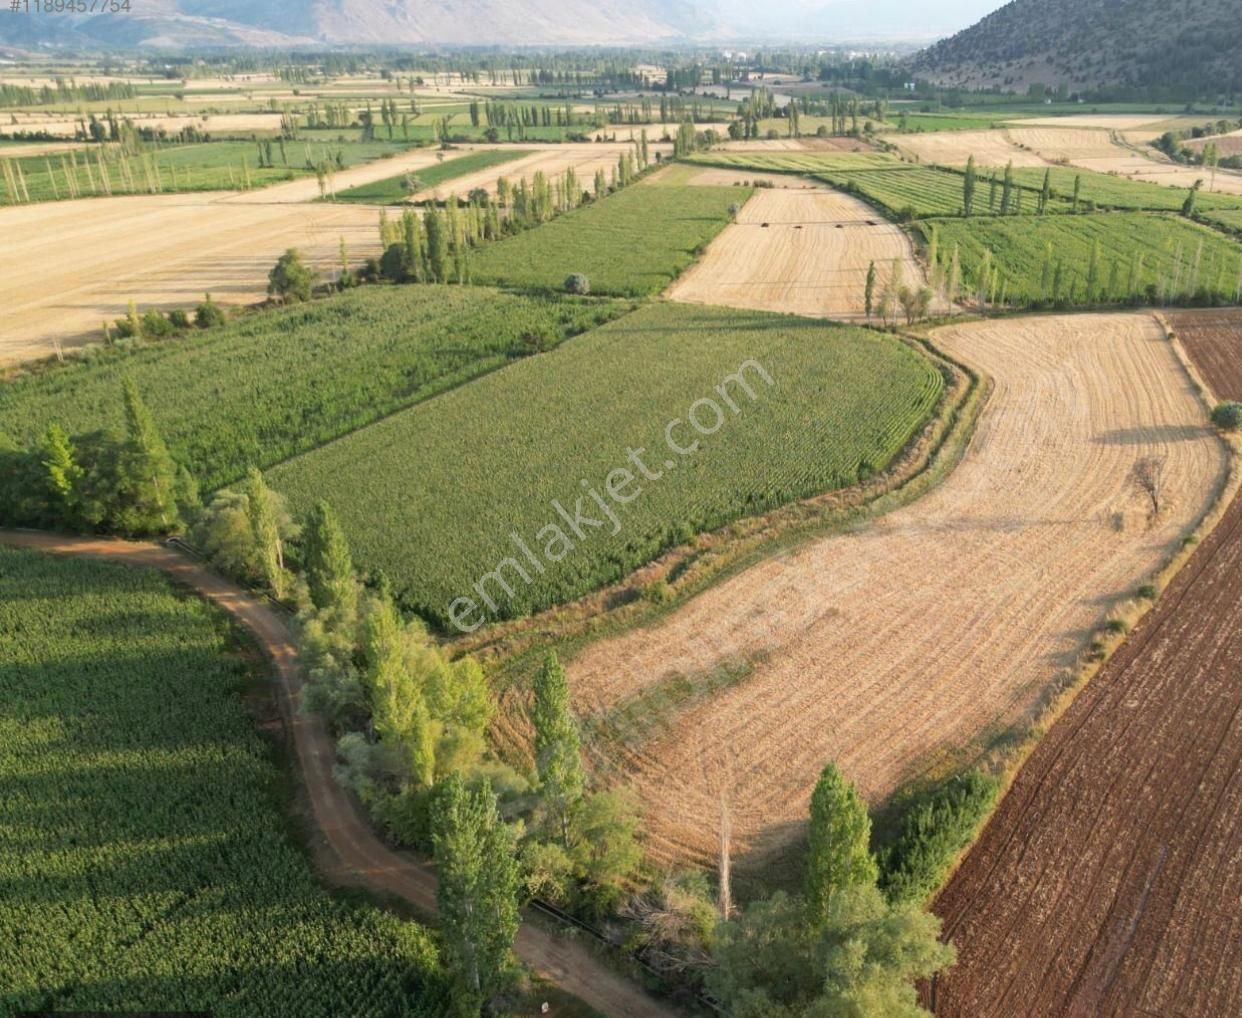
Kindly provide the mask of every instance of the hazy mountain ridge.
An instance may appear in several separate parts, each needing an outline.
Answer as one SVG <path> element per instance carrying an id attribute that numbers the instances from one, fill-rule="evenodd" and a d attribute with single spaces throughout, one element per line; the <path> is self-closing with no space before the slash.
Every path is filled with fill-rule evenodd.
<path id="1" fill-rule="evenodd" d="M 1112 85 L 1229 92 L 1242 90 L 1242 23 L 1237 0 L 1015 0 L 970 27 L 922 52 L 910 64 L 916 74 L 946 84 L 1021 88 L 1034 82 L 1080 88 Z"/>
<path id="2" fill-rule="evenodd" d="M 690 0 L 594 0 L 588 3 L 567 3 L 554 0 L 272 0 L 258 4 L 252 0 L 142 0 L 129 14 L 43 17 L 10 16 L 0 20 L 0 40 L 14 45 L 94 46 L 176 48 L 241 45 L 269 46 L 327 44 L 392 45 L 433 44 L 454 45 L 632 44 L 682 40 L 694 31 L 715 27 Z"/>

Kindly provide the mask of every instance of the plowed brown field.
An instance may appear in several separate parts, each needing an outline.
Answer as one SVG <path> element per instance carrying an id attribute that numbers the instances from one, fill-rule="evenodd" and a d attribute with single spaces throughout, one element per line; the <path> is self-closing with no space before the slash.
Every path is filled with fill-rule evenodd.
<path id="1" fill-rule="evenodd" d="M 936 1014 L 948 1016 L 1178 1016 L 1204 1018 L 1242 1014 L 1242 726 L 1242 498 L 1235 498 L 1222 520 L 1107 666 L 1091 682 L 1035 750 L 979 840 L 935 905 L 958 951 L 958 964 L 932 988 Z M 1173 322 L 1208 384 L 1220 396 L 1242 399 L 1242 315 L 1190 311 Z"/>
<path id="2" fill-rule="evenodd" d="M 906 282 L 922 284 L 924 277 L 907 236 L 859 199 L 821 187 L 758 189 L 737 217 L 710 245 L 704 257 L 675 282 L 666 296 L 683 302 L 778 310 L 790 313 L 846 318 L 863 317 L 865 280 L 870 263 L 877 263 L 877 298 L 891 273 L 893 260 L 901 262 Z"/>
<path id="3" fill-rule="evenodd" d="M 733 838 L 743 866 L 759 864 L 800 836 L 809 793 L 824 762 L 834 760 L 873 804 L 942 759 L 1023 719 L 1047 686 L 1070 666 L 1112 605 L 1159 565 L 1205 508 L 1226 469 L 1226 459 L 1162 330 L 1148 314 L 1036 317 L 949 327 L 936 332 L 938 345 L 993 377 L 995 387 L 963 463 L 930 495 L 857 533 L 820 539 L 721 582 L 656 625 L 590 646 L 570 666 L 576 708 L 589 722 L 653 689 L 672 672 L 694 677 L 725 662 L 752 661 L 753 673 L 728 690 L 667 719 L 643 740 L 596 739 L 590 748 L 601 773 L 635 784 L 645 806 L 650 849 L 656 858 L 710 861 L 714 851 L 719 803 L 703 773 L 702 760 L 734 754 Z M 1170 500 L 1154 526 L 1125 481 L 1137 458 L 1166 456 Z"/>

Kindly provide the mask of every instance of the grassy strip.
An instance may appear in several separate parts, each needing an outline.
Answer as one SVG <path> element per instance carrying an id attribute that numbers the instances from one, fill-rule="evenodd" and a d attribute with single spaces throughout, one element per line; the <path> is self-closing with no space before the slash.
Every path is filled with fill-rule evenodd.
<path id="1" fill-rule="evenodd" d="M 531 154 L 531 150 L 515 149 L 490 149 L 450 159 L 432 166 L 337 192 L 332 201 L 377 204 L 401 204 L 417 191 L 433 188 L 462 176 L 520 159 Z M 414 190 L 407 189 L 407 181 L 417 181 Z"/>

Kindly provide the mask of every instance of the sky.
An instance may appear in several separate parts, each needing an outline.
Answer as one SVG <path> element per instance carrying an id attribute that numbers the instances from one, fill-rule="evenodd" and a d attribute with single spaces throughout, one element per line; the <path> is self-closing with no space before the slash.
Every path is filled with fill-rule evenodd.
<path id="1" fill-rule="evenodd" d="M 752 0 L 717 0 L 709 6 L 719 13 L 722 22 L 746 31 L 768 35 L 829 41 L 836 39 L 844 41 L 873 37 L 927 39 L 950 35 L 973 24 L 1004 4 L 1005 0 L 787 0 L 774 4 L 757 4 Z"/>

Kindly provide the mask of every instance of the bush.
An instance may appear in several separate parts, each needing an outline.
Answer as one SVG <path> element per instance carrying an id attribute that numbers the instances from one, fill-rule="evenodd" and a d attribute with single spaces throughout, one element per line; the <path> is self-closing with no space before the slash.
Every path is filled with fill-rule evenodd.
<path id="1" fill-rule="evenodd" d="M 400 243 L 395 243 L 388 246 L 383 253 L 379 265 L 380 276 L 397 283 L 406 279 L 408 272 L 408 262 L 404 245 Z"/>
<path id="2" fill-rule="evenodd" d="M 1237 431 L 1242 425 L 1242 403 L 1233 401 L 1220 403 L 1213 411 L 1211 417 L 1213 424 L 1224 431 Z"/>
<path id="3" fill-rule="evenodd" d="M 269 274 L 268 294 L 285 301 L 292 302 L 310 300 L 316 277 L 315 273 L 303 263 L 300 253 L 295 249 L 289 248 L 278 260 Z"/>
<path id="4" fill-rule="evenodd" d="M 223 325 L 227 319 L 225 311 L 211 299 L 210 294 L 206 294 L 204 301 L 197 305 L 195 312 L 195 325 L 199 328 L 208 328 Z"/>
<path id="5" fill-rule="evenodd" d="M 175 309 L 169 312 L 168 319 L 170 324 L 176 329 L 181 330 L 188 329 L 190 325 L 188 314 L 182 309 Z"/>
<path id="6" fill-rule="evenodd" d="M 141 321 L 141 335 L 148 338 L 160 338 L 170 335 L 174 330 L 174 326 L 162 313 L 155 309 L 151 309 L 143 314 Z"/>
<path id="7" fill-rule="evenodd" d="M 585 295 L 590 294 L 590 284 L 588 279 L 583 273 L 572 273 L 566 279 L 564 283 L 564 287 L 567 292 L 572 294 Z"/>
<path id="8" fill-rule="evenodd" d="M 952 777 L 911 806 L 903 818 L 900 832 L 894 842 L 879 853 L 880 885 L 889 899 L 895 903 L 918 903 L 927 899 L 939 888 L 958 853 L 968 846 L 976 830 L 988 814 L 999 792 L 999 781 L 976 770 Z"/>

